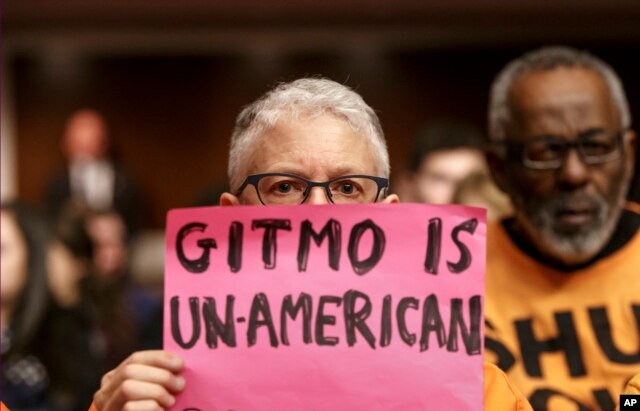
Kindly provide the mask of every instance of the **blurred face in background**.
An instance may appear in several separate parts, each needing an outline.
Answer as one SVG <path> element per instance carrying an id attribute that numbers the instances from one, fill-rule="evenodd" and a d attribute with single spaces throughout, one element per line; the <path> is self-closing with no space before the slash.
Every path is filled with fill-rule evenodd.
<path id="1" fill-rule="evenodd" d="M 0 286 L 3 315 L 3 319 L 9 319 L 5 310 L 10 310 L 16 303 L 20 295 L 25 287 L 28 275 L 28 253 L 26 241 L 15 219 L 12 214 L 4 211 L 0 213 L 0 228 L 1 282 Z M 3 328 L 9 324 L 2 324 Z"/>
<path id="2" fill-rule="evenodd" d="M 486 170 L 484 155 L 481 151 L 469 148 L 460 148 L 451 150 L 441 150 L 428 154 L 422 161 L 419 169 L 413 176 L 413 182 L 415 201 L 434 204 L 445 204 L 452 203 L 454 194 L 458 184 L 468 176 L 474 173 Z"/>
<path id="3" fill-rule="evenodd" d="M 115 280 L 120 278 L 125 274 L 128 257 L 128 252 L 126 240 L 127 232 L 123 219 L 116 213 L 105 213 L 91 216 L 87 221 L 86 227 L 89 235 L 94 245 L 94 263 L 97 273 L 102 280 L 109 281 Z"/>
<path id="4" fill-rule="evenodd" d="M 512 200 L 516 209 L 516 228 L 544 254 L 567 265 L 586 262 L 602 249 L 613 233 L 622 209 L 633 172 L 635 134 L 631 130 L 621 130 L 620 114 L 604 81 L 596 72 L 585 68 L 575 67 L 531 72 L 524 75 L 513 84 L 509 97 L 512 119 L 509 129 L 508 143 L 519 149 L 507 158 L 499 178 Z M 557 150 L 557 144 L 545 149 L 536 142 L 549 140 L 570 142 L 588 139 L 590 151 L 605 143 L 615 149 L 606 161 L 589 163 L 574 146 L 564 152 L 557 167 L 536 169 L 524 164 L 524 147 L 529 147 L 530 157 L 546 159 L 544 153 Z"/>
<path id="5" fill-rule="evenodd" d="M 108 142 L 106 126 L 101 115 L 94 111 L 90 110 L 82 110 L 73 114 L 67 124 L 63 142 L 63 150 L 67 157 L 72 160 L 85 158 L 90 159 L 97 159 L 105 157 L 108 147 Z"/>
<path id="6" fill-rule="evenodd" d="M 498 188 L 489 173 L 484 172 L 474 173 L 463 180 L 458 186 L 454 195 L 454 203 L 484 208 L 487 208 L 487 221 L 495 221 L 511 215 L 513 211 L 510 201 L 507 195 Z"/>

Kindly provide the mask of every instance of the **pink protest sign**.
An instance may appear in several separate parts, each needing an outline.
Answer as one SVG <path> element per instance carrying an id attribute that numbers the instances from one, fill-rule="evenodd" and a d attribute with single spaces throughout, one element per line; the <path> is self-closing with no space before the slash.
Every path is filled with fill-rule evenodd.
<path id="1" fill-rule="evenodd" d="M 168 216 L 165 285 L 165 349 L 179 354 L 185 359 L 187 386 L 172 409 L 181 411 L 304 410 L 478 410 L 483 408 L 482 311 L 484 284 L 486 223 L 484 210 L 460 206 L 400 205 L 375 204 L 346 206 L 216 207 L 172 210 Z"/>

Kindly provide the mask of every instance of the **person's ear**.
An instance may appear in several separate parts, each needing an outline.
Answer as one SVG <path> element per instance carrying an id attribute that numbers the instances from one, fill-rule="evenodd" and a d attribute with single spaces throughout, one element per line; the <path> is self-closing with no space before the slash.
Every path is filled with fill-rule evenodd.
<path id="1" fill-rule="evenodd" d="M 386 204 L 396 204 L 400 202 L 399 196 L 396 194 L 391 194 L 387 196 L 381 201 L 381 203 Z"/>
<path id="2" fill-rule="evenodd" d="M 487 149 L 485 153 L 486 157 L 486 161 L 489 168 L 490 173 L 496 185 L 504 192 L 508 194 L 509 193 L 507 180 L 506 175 L 506 165 L 505 161 L 504 156 L 497 152 L 496 146 L 491 148 Z"/>
<path id="3" fill-rule="evenodd" d="M 236 206 L 240 205 L 240 201 L 239 201 L 238 197 L 228 192 L 224 192 L 220 197 L 219 204 L 221 206 Z"/>
<path id="4" fill-rule="evenodd" d="M 626 156 L 625 160 L 627 163 L 627 168 L 632 175 L 633 175 L 635 163 L 637 146 L 637 133 L 632 129 L 630 129 L 625 132 L 623 142 Z"/>

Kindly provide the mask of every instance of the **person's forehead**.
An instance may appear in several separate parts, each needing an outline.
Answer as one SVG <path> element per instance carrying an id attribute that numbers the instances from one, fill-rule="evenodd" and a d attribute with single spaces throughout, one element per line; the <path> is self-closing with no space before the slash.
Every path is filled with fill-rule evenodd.
<path id="1" fill-rule="evenodd" d="M 484 151 L 480 149 L 471 147 L 459 146 L 461 147 L 456 147 L 437 150 L 429 153 L 423 157 L 421 164 L 424 165 L 434 161 L 443 161 L 440 159 L 447 158 L 477 158 L 475 157 L 483 158 Z"/>
<path id="2" fill-rule="evenodd" d="M 345 119 L 331 114 L 323 114 L 315 116 L 299 116 L 282 118 L 272 127 L 264 131 L 255 141 L 253 148 L 253 154 L 249 162 L 250 173 L 271 172 L 311 172 L 317 168 L 331 169 L 333 174 L 338 174 L 344 172 L 365 172 L 364 168 L 376 168 L 374 153 L 368 138 L 361 133 L 353 129 Z"/>
<path id="3" fill-rule="evenodd" d="M 446 149 L 435 151 L 424 157 L 420 167 L 421 170 L 442 169 L 455 170 L 461 166 L 464 168 L 473 168 L 478 166 L 484 164 L 484 154 L 481 150 L 469 147 L 460 147 L 458 148 Z"/>
<path id="4" fill-rule="evenodd" d="M 607 85 L 603 78 L 593 70 L 581 67 L 560 67 L 549 70 L 530 71 L 524 74 L 515 81 L 509 93 L 509 102 L 514 125 L 526 127 L 553 127 L 559 124 L 569 125 L 573 127 L 606 127 L 618 117 L 618 113 Z"/>
<path id="5" fill-rule="evenodd" d="M 100 127 L 104 126 L 104 121 L 102 117 L 99 113 L 92 111 L 86 110 L 88 111 L 82 111 L 75 114 L 69 119 L 68 124 L 71 126 L 98 126 Z"/>

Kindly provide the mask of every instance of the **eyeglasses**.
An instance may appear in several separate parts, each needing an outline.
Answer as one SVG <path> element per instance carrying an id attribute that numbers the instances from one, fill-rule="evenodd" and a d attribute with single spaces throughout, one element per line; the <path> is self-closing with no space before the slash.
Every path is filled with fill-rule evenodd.
<path id="1" fill-rule="evenodd" d="M 386 178 L 364 175 L 348 175 L 339 177 L 323 182 L 315 182 L 293 174 L 283 173 L 266 173 L 248 176 L 238 190 L 235 195 L 239 196 L 248 185 L 254 185 L 260 201 L 263 205 L 284 205 L 301 204 L 305 202 L 314 187 L 323 187 L 329 202 L 337 204 L 376 202 L 382 191 L 388 187 L 390 181 Z"/>
<path id="2" fill-rule="evenodd" d="M 624 130 L 614 133 L 608 133 L 603 130 L 598 129 L 579 134 L 577 140 L 569 140 L 555 136 L 539 136 L 524 142 L 509 141 L 505 143 L 508 149 L 515 151 L 521 158 L 523 165 L 532 169 L 542 170 L 559 168 L 564 164 L 568 151 L 575 148 L 585 163 L 591 165 L 604 163 L 618 158 L 622 151 L 622 138 Z"/>

